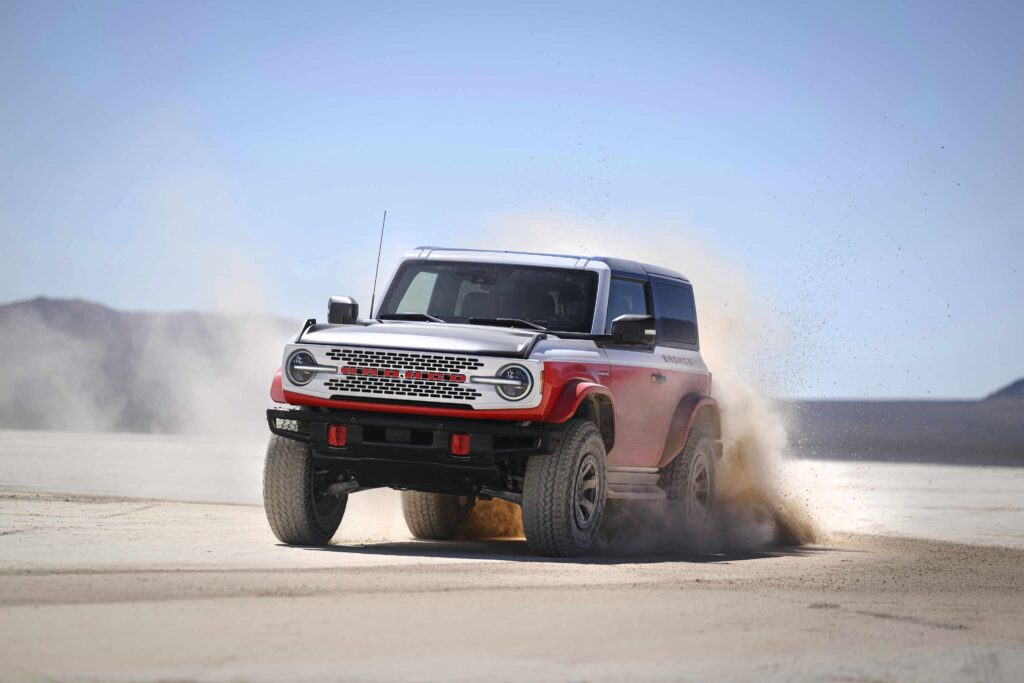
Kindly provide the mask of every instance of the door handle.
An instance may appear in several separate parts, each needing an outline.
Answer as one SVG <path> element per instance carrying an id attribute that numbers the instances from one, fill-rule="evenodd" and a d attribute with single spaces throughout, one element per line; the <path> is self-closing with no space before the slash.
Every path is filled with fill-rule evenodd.
<path id="1" fill-rule="evenodd" d="M 666 382 L 668 378 L 664 375 L 659 373 L 652 373 L 651 377 L 652 383 L 657 384 L 662 384 Z"/>

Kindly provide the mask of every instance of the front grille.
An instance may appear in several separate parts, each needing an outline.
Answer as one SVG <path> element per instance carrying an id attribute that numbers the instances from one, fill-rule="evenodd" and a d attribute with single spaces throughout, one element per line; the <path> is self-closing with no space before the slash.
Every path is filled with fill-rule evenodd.
<path id="1" fill-rule="evenodd" d="M 529 369 L 535 380 L 528 395 L 512 405 L 486 379 L 494 377 L 514 359 L 485 353 L 467 354 L 444 348 L 437 350 L 347 346 L 341 343 L 326 345 L 313 344 L 305 345 L 291 344 L 286 347 L 284 357 L 286 363 L 298 350 L 310 353 L 321 367 L 314 378 L 305 385 L 296 385 L 285 372 L 282 376 L 282 387 L 287 392 L 329 401 L 353 401 L 439 407 L 472 411 L 536 408 L 543 398 L 542 381 L 543 364 L 537 360 L 524 358 L 514 361 Z"/>
<path id="2" fill-rule="evenodd" d="M 475 357 L 360 348 L 332 348 L 325 353 L 327 358 L 341 364 L 342 372 L 346 368 L 392 371 L 401 376 L 386 376 L 380 372 L 369 374 L 343 374 L 327 379 L 324 384 L 326 391 L 360 397 L 398 400 L 403 399 L 468 403 L 478 400 L 482 395 L 479 390 L 464 383 L 448 380 L 455 375 L 465 376 L 485 366 L 484 362 Z M 429 379 L 428 374 L 444 375 L 445 379 Z"/>
<path id="3" fill-rule="evenodd" d="M 328 390 L 349 394 L 361 394 L 399 398 L 406 397 L 471 401 L 479 398 L 481 394 L 475 389 L 450 382 L 440 381 L 419 380 L 366 376 L 345 376 L 327 380 L 325 386 Z"/>
<path id="4" fill-rule="evenodd" d="M 325 354 L 329 359 L 342 362 L 343 365 L 358 367 L 371 367 L 388 369 L 459 374 L 480 369 L 485 365 L 477 358 L 445 355 L 363 349 L 350 349 L 332 348 Z M 361 378 L 349 378 L 358 382 L 369 379 L 380 380 L 384 378 Z"/>

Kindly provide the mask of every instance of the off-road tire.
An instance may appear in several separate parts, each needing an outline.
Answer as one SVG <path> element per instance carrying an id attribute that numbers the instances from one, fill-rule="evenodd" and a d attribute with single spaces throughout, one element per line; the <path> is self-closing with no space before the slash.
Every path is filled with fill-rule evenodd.
<path id="1" fill-rule="evenodd" d="M 531 550 L 541 555 L 559 557 L 571 557 L 583 555 L 590 549 L 600 527 L 607 490 L 607 459 L 603 440 L 597 427 L 591 422 L 584 420 L 572 420 L 567 424 L 562 437 L 554 453 L 529 457 L 524 482 L 522 511 L 524 532 Z M 593 508 L 585 522 L 580 520 L 578 487 L 585 468 L 594 472 Z"/>
<path id="2" fill-rule="evenodd" d="M 670 511 L 681 518 L 688 526 L 697 527 L 708 524 L 714 514 L 716 498 L 716 455 L 717 449 L 715 440 L 699 427 L 695 427 L 688 436 L 682 452 L 668 465 L 661 472 L 659 484 L 666 492 Z M 705 478 L 701 480 L 701 469 Z"/>
<path id="3" fill-rule="evenodd" d="M 474 506 L 476 499 L 451 495 L 413 491 L 402 491 L 401 496 L 403 514 L 408 528 L 415 538 L 431 540 L 448 540 L 458 537 L 466 527 Z"/>
<path id="4" fill-rule="evenodd" d="M 266 453 L 263 484 L 264 507 L 269 524 L 274 534 L 281 542 L 292 545 L 313 546 L 326 546 L 339 528 L 347 504 L 347 495 L 335 496 L 325 496 L 318 494 L 318 474 L 315 470 L 312 449 L 306 444 L 272 434 Z"/>

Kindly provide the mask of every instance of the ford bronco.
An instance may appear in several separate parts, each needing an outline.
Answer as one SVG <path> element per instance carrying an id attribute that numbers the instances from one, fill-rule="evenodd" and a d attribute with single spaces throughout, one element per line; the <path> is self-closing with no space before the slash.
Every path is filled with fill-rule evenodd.
<path id="1" fill-rule="evenodd" d="M 326 545 L 338 529 L 350 494 L 382 486 L 401 490 L 403 514 L 414 537 L 449 540 L 465 529 L 478 500 L 504 499 L 521 506 L 524 533 L 531 550 L 548 556 L 578 556 L 589 550 L 600 527 L 607 500 L 660 501 L 678 511 L 683 525 L 707 521 L 715 499 L 715 468 L 721 452 L 719 410 L 710 395 L 711 376 L 701 357 L 692 285 L 680 274 L 663 268 L 615 258 L 449 249 L 424 247 L 405 255 L 373 317 L 359 320 L 357 302 L 344 296 L 329 299 L 327 324 L 309 320 L 284 350 L 282 367 L 273 378 L 270 397 L 279 405 L 266 411 L 271 433 L 264 469 L 264 506 L 273 533 L 286 544 Z"/>

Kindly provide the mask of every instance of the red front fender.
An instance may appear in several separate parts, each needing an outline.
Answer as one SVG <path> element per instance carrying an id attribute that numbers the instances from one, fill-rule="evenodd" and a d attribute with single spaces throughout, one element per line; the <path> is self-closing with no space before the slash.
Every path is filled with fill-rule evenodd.
<path id="1" fill-rule="evenodd" d="M 583 379 L 571 379 L 564 384 L 559 395 L 545 421 L 557 423 L 565 422 L 573 416 L 583 401 L 593 395 L 603 396 L 612 402 L 612 394 L 606 386 Z"/>
<path id="2" fill-rule="evenodd" d="M 282 372 L 280 368 L 274 374 L 270 390 L 270 395 L 273 401 L 277 403 L 286 403 L 282 383 Z"/>

